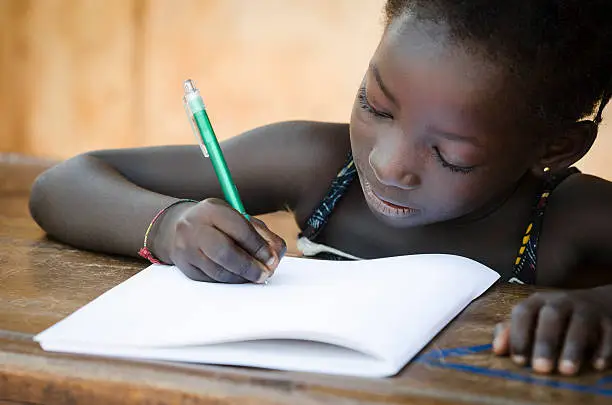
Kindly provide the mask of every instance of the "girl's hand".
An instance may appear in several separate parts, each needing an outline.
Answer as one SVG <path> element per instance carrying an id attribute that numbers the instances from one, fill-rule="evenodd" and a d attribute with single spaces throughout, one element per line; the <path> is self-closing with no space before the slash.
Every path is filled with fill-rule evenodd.
<path id="1" fill-rule="evenodd" d="M 612 366 L 612 285 L 588 290 L 536 293 L 515 307 L 512 312 L 511 321 L 497 325 L 493 343 L 493 351 L 498 355 L 511 355 L 512 360 L 519 365 L 531 364 L 533 371 L 548 374 L 556 370 L 565 375 L 575 375 L 581 367 L 591 365 L 597 370 L 602 371 Z"/>
<path id="2" fill-rule="evenodd" d="M 228 205 L 225 201 L 218 199 L 207 199 L 195 205 L 185 206 L 175 214 L 162 232 L 166 235 L 160 238 L 166 245 L 170 262 L 174 264 L 189 278 L 199 281 L 231 283 L 243 283 L 247 282 L 262 283 L 272 275 L 286 251 L 286 244 L 279 236 L 270 231 L 263 222 L 255 218 L 247 219 Z"/>

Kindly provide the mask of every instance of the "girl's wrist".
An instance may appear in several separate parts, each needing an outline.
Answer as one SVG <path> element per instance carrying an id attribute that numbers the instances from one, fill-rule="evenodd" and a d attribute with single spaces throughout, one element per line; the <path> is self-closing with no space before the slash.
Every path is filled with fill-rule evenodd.
<path id="1" fill-rule="evenodd" d="M 155 225 L 150 230 L 148 247 L 153 256 L 163 263 L 170 264 L 174 264 L 171 258 L 172 247 L 175 236 L 177 224 L 184 212 L 197 203 L 192 201 L 184 201 L 168 208 L 157 221 Z"/>

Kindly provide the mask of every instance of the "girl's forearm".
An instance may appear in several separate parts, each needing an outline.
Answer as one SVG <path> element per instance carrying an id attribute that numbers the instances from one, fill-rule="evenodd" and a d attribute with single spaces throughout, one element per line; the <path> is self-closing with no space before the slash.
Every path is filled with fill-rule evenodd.
<path id="1" fill-rule="evenodd" d="M 145 231 L 155 213 L 177 199 L 147 190 L 130 182 L 112 167 L 96 157 L 82 155 L 61 163 L 45 172 L 36 180 L 31 191 L 30 208 L 32 216 L 42 229 L 58 240 L 80 248 L 108 253 L 135 256 L 142 245 Z"/>

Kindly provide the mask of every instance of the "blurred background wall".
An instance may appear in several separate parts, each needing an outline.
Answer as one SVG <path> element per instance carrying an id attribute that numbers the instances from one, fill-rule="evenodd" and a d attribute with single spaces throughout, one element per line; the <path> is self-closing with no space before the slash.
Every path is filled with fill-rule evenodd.
<path id="1" fill-rule="evenodd" d="M 182 81 L 192 77 L 202 92 L 218 136 L 225 138 L 260 125 L 287 119 L 309 119 L 347 121 L 354 96 L 382 28 L 382 0 L 0 0 L 0 148 L 4 151 L 16 151 L 62 159 L 90 149 L 195 142 L 182 106 Z"/>
<path id="2" fill-rule="evenodd" d="M 225 138 L 257 126 L 280 120 L 295 119 L 347 121 L 355 92 L 382 30 L 382 0 L 0 0 L 0 152 L 15 152 L 61 159 L 92 149 L 187 143 L 194 142 L 181 102 L 183 79 L 193 78 L 201 89 L 219 138 Z M 612 109 L 608 108 L 607 117 L 595 147 L 579 165 L 583 169 L 612 180 L 612 162 L 606 154 L 612 150 Z"/>

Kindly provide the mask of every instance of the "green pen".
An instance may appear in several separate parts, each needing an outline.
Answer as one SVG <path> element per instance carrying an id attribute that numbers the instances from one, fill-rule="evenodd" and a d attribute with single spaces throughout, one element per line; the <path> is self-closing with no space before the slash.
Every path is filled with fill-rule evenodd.
<path id="1" fill-rule="evenodd" d="M 193 130 L 202 151 L 205 157 L 210 157 L 214 171 L 218 179 L 227 202 L 236 210 L 249 219 L 239 195 L 236 185 L 233 181 L 228 167 L 217 139 L 211 124 L 202 98 L 199 91 L 191 79 L 184 82 L 184 93 L 183 102 Z"/>

